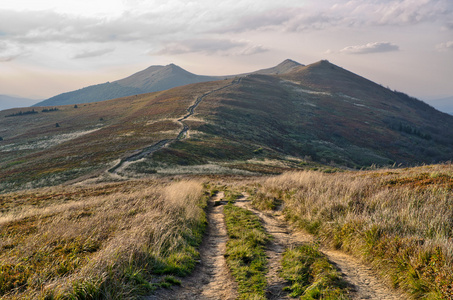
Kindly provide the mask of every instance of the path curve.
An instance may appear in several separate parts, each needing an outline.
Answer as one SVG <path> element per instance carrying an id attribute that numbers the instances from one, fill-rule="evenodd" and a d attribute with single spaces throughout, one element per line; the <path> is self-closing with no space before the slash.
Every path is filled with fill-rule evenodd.
<path id="1" fill-rule="evenodd" d="M 182 126 L 181 130 L 178 134 L 176 138 L 172 139 L 165 139 L 161 140 L 130 155 L 126 157 L 121 159 L 116 165 L 111 168 L 107 170 L 108 173 L 117 174 L 121 171 L 130 163 L 136 161 L 145 157 L 163 148 L 168 146 L 174 142 L 180 140 L 186 139 L 186 134 L 189 129 L 189 127 L 184 121 L 188 118 L 194 114 L 195 110 L 206 96 L 224 89 L 241 82 L 242 78 L 240 77 L 235 79 L 230 83 L 224 86 L 207 92 L 203 94 L 196 99 L 195 103 L 188 107 L 187 114 L 177 120 Z"/>
<path id="2" fill-rule="evenodd" d="M 268 299 L 292 299 L 281 292 L 281 288 L 285 286 L 284 281 L 277 275 L 280 268 L 280 262 L 282 254 L 285 248 L 306 243 L 310 243 L 314 241 L 313 236 L 293 228 L 285 221 L 281 211 L 263 212 L 255 209 L 251 206 L 246 193 L 243 193 L 244 196 L 237 201 L 235 205 L 248 209 L 260 217 L 267 232 L 271 234 L 274 238 L 269 247 L 268 252 L 269 261 L 268 288 L 267 295 Z M 357 259 L 343 252 L 324 248 L 318 249 L 327 255 L 328 259 L 339 269 L 342 274 L 345 281 L 352 285 L 350 299 L 355 299 L 404 300 L 409 298 L 405 295 L 397 291 L 391 289 L 381 282 L 371 268 L 366 266 Z"/>
<path id="3" fill-rule="evenodd" d="M 171 299 L 192 300 L 232 300 L 238 297 L 236 284 L 231 276 L 224 256 L 226 248 L 226 243 L 228 238 L 223 213 L 223 205 L 214 206 L 215 201 L 221 200 L 224 196 L 224 192 L 220 192 L 211 199 L 208 204 L 207 214 L 208 224 L 207 231 L 200 248 L 200 262 L 196 267 L 193 273 L 185 278 L 181 278 L 182 285 L 179 287 L 174 287 L 169 290 L 158 290 L 155 294 L 148 297 L 147 300 L 155 300 L 160 299 L 167 300 Z"/>

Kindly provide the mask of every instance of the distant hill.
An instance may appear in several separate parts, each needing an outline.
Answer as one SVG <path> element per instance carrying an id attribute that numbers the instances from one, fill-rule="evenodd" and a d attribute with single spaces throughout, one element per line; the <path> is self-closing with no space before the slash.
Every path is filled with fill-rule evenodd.
<path id="1" fill-rule="evenodd" d="M 0 190 L 58 184 L 86 176 L 97 176 L 113 169 L 138 177 L 147 174 L 177 174 L 196 171 L 203 174 L 244 172 L 248 174 L 281 172 L 285 170 L 325 167 L 334 168 L 360 168 L 373 166 L 410 165 L 453 160 L 453 116 L 440 112 L 423 102 L 403 93 L 393 91 L 324 60 L 305 66 L 300 65 L 269 74 L 257 72 L 228 79 L 190 84 L 158 92 L 130 96 L 107 101 L 75 105 L 57 106 L 55 110 L 35 109 L 35 113 L 26 114 L 22 109 L 16 109 L 0 112 Z M 146 72 L 124 80 L 130 89 L 145 85 Z M 191 75 L 175 66 L 165 68 L 170 74 Z M 132 157 L 138 158 L 118 168 L 118 163 Z M 165 70 L 157 67 L 157 72 Z"/>
<path id="2" fill-rule="evenodd" d="M 173 64 L 165 66 L 153 66 L 120 80 L 89 86 L 78 90 L 60 94 L 35 104 L 34 106 L 50 106 L 87 103 L 102 101 L 123 97 L 140 94 L 165 90 L 175 87 L 190 84 L 232 78 L 236 76 L 243 76 L 247 74 L 281 74 L 289 71 L 295 67 L 300 66 L 300 64 L 291 60 L 286 60 L 274 67 L 240 75 L 210 76 L 195 75 Z"/>
<path id="3" fill-rule="evenodd" d="M 0 110 L 3 110 L 13 108 L 24 107 L 28 107 L 40 101 L 38 100 L 31 99 L 25 98 L 6 95 L 0 95 Z"/>

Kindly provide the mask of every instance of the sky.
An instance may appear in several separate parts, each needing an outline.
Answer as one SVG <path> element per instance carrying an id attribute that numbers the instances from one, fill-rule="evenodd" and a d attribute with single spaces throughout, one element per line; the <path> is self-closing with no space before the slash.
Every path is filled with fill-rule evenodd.
<path id="1" fill-rule="evenodd" d="M 324 59 L 382 85 L 424 100 L 453 96 L 453 0 L 277 0 L 197 0 L 193 1 L 171 0 L 162 1 L 150 0 L 15 0 L 0 2 L 0 94 L 42 99 L 90 85 L 121 79 L 152 65 L 166 65 L 172 62 L 193 73 L 201 75 L 225 75 L 243 73 L 274 66 L 288 58 L 303 64 L 310 64 Z"/>

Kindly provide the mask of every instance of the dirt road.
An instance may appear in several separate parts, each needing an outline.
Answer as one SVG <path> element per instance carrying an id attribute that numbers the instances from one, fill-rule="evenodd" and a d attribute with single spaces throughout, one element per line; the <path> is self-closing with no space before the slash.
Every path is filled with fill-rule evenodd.
<path id="1" fill-rule="evenodd" d="M 175 299 L 228 300 L 237 298 L 236 284 L 230 274 L 224 256 L 227 237 L 223 212 L 223 205 L 214 206 L 214 202 L 221 200 L 224 196 L 222 191 L 210 200 L 208 208 L 208 229 L 200 250 L 201 261 L 191 276 L 181 279 L 183 285 L 167 290 L 159 290 L 147 300 L 162 299 Z M 290 227 L 280 211 L 270 212 L 262 212 L 251 207 L 248 194 L 244 193 L 236 202 L 237 206 L 248 209 L 259 216 L 267 232 L 273 236 L 273 240 L 269 244 L 267 248 L 267 254 L 269 261 L 269 271 L 267 275 L 268 288 L 266 293 L 267 299 L 275 300 L 280 299 L 292 299 L 282 290 L 286 282 L 278 276 L 282 253 L 286 248 L 313 242 L 313 236 Z M 385 286 L 377 277 L 372 270 L 353 257 L 339 251 L 322 248 L 320 250 L 327 255 L 329 259 L 341 272 L 344 278 L 351 286 L 350 299 L 372 299 L 387 300 L 408 299 L 406 296 Z"/>

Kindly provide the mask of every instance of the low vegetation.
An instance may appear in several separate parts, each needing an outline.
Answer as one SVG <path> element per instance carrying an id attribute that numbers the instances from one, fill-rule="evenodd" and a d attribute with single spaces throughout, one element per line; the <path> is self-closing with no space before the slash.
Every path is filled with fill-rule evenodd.
<path id="1" fill-rule="evenodd" d="M 5 117 L 9 117 L 22 116 L 36 114 L 39 112 L 37 110 L 36 112 L 33 108 L 32 110 L 26 111 L 20 111 L 16 113 L 8 114 L 10 115 L 5 115 Z"/>
<path id="2" fill-rule="evenodd" d="M 172 276 L 184 276 L 191 272 L 199 256 L 197 248 L 201 241 L 206 223 L 205 208 L 207 197 L 200 181 L 185 181 L 173 182 L 163 180 L 159 181 L 138 181 L 82 187 L 59 187 L 0 195 L 0 299 L 134 299 L 138 296 L 148 294 L 158 287 L 167 287 L 180 282 Z"/>
<path id="3" fill-rule="evenodd" d="M 342 280 L 341 275 L 329 261 L 326 256 L 319 251 L 314 245 L 304 245 L 291 249 L 286 249 L 283 254 L 282 263 L 281 277 L 288 281 L 289 285 L 286 289 L 291 292 L 289 296 L 307 300 L 314 299 L 333 299 L 331 300 L 347 299 L 347 284 Z"/>
<path id="4" fill-rule="evenodd" d="M 226 247 L 226 258 L 233 276 L 238 284 L 239 299 L 266 299 L 265 294 L 267 283 L 265 275 L 267 268 L 267 259 L 265 250 L 265 246 L 269 238 L 260 222 L 259 218 L 251 212 L 245 209 L 235 206 L 231 202 L 225 206 L 224 210 L 228 236 L 229 240 Z"/>
<path id="5" fill-rule="evenodd" d="M 317 172 L 298 172 L 288 173 L 260 181 L 256 188 L 255 201 L 263 207 L 272 209 L 276 200 L 283 200 L 285 216 L 298 226 L 317 236 L 320 242 L 351 253 L 374 265 L 384 278 L 395 287 L 403 290 L 417 299 L 453 299 L 453 197 L 451 191 L 453 187 L 453 165 L 426 166 L 408 169 L 393 169 L 329 174 Z"/>

